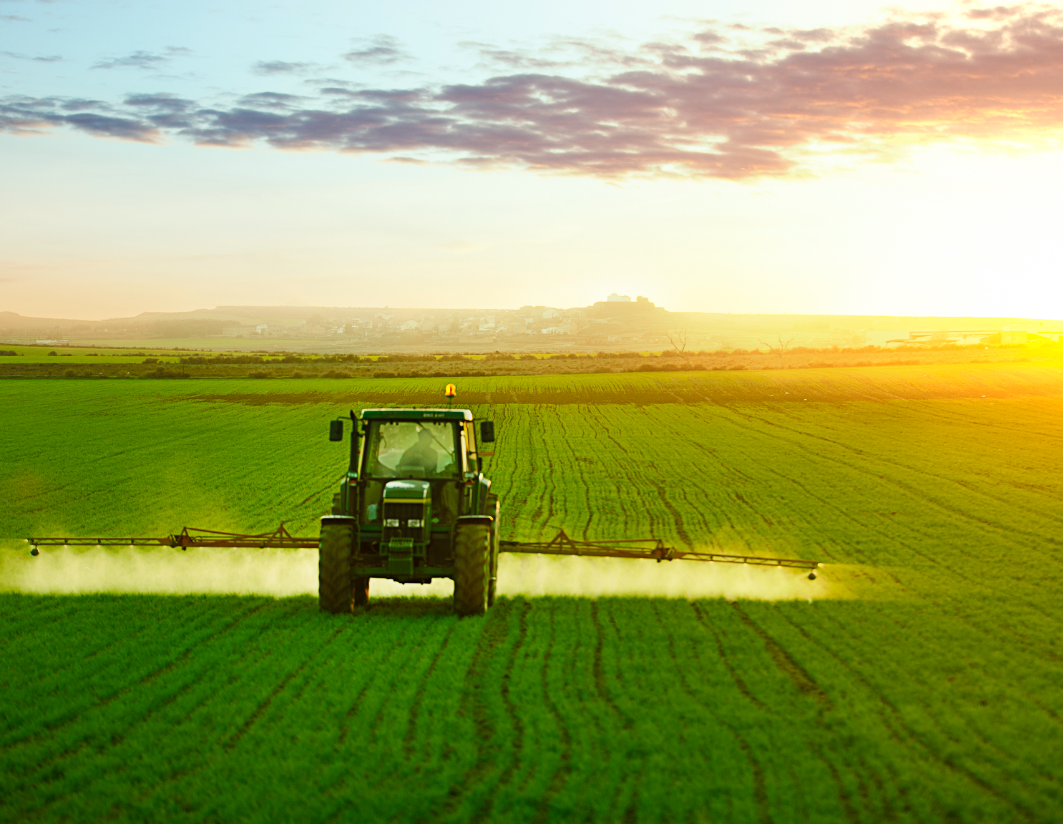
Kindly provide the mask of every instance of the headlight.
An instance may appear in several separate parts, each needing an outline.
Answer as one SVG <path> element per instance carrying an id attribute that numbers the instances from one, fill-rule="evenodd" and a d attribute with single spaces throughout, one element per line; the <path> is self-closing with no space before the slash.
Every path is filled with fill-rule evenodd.
<path id="1" fill-rule="evenodd" d="M 385 526 L 392 528 L 399 528 L 400 524 L 400 519 L 385 519 Z"/>
<path id="2" fill-rule="evenodd" d="M 408 519 L 408 526 L 412 528 L 418 528 L 423 527 L 424 523 L 423 519 Z"/>

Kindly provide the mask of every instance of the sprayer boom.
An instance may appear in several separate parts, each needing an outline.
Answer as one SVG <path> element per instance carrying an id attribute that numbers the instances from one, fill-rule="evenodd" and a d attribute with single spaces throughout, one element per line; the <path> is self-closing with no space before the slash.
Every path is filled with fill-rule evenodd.
<path id="1" fill-rule="evenodd" d="M 820 563 L 810 560 L 684 551 L 668 546 L 659 538 L 580 541 L 572 539 L 563 529 L 552 540 L 537 542 L 499 541 L 499 552 L 564 556 L 603 557 L 664 561 L 681 560 L 741 564 L 815 570 Z M 293 536 L 282 523 L 275 531 L 257 534 L 242 534 L 186 527 L 179 532 L 163 537 L 82 538 L 56 537 L 27 539 L 34 550 L 44 546 L 163 546 L 185 549 L 192 547 L 318 549 L 319 539 Z"/>
<path id="2" fill-rule="evenodd" d="M 185 549 L 192 547 L 202 547 L 312 549 L 318 547 L 318 539 L 292 536 L 282 523 L 275 531 L 258 534 L 243 534 L 184 527 L 180 532 L 163 537 L 95 538 L 28 538 L 33 550 L 43 546 L 112 546 L 116 547 L 157 545 Z"/>
<path id="3" fill-rule="evenodd" d="M 575 541 L 561 529 L 556 537 L 546 542 L 523 542 L 500 540 L 500 552 L 573 556 L 653 559 L 657 561 L 685 560 L 785 567 L 810 570 L 818 569 L 819 563 L 811 560 L 682 551 L 667 546 L 658 538 L 591 541 Z"/>

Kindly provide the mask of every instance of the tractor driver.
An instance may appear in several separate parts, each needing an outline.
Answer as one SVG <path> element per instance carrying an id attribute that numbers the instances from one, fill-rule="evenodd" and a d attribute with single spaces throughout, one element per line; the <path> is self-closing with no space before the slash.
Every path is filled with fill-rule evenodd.
<path id="1" fill-rule="evenodd" d="M 418 442 L 404 452 L 399 464 L 400 468 L 424 469 L 426 475 L 433 475 L 437 472 L 439 453 L 431 443 L 434 439 L 432 433 L 426 428 L 421 428 L 418 432 Z"/>

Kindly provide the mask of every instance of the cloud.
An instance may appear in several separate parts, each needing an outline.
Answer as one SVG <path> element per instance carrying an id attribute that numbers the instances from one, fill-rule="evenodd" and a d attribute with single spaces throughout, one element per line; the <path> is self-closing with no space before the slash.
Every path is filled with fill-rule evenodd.
<path id="1" fill-rule="evenodd" d="M 95 136 L 116 138 L 141 142 L 155 142 L 159 137 L 159 129 L 146 118 L 115 113 L 109 105 L 100 101 L 53 98 L 37 98 L 18 96 L 0 99 L 0 130 L 16 134 L 29 134 L 60 126 L 68 126 Z"/>
<path id="2" fill-rule="evenodd" d="M 30 18 L 23 17 L 18 15 L 0 15 L 0 20 L 11 22 L 31 22 Z"/>
<path id="3" fill-rule="evenodd" d="M 262 92 L 243 96 L 239 99 L 240 106 L 251 107 L 257 107 L 273 109 L 291 109 L 307 99 L 305 97 L 288 94 L 269 92 Z"/>
<path id="4" fill-rule="evenodd" d="M 193 50 L 183 47 L 176 47 L 170 46 L 165 49 L 163 54 L 153 53 L 142 51 L 137 51 L 123 57 L 113 58 L 102 60 L 93 65 L 91 69 L 111 69 L 122 68 L 153 69 L 161 67 L 170 61 L 174 57 L 191 55 Z"/>
<path id="5" fill-rule="evenodd" d="M 386 65 L 409 59 L 408 55 L 400 49 L 397 39 L 387 35 L 379 35 L 373 38 L 360 48 L 351 51 L 343 55 L 345 59 L 356 65 Z"/>
<path id="6" fill-rule="evenodd" d="M 143 51 L 138 51 L 123 57 L 101 60 L 90 68 L 97 69 L 134 68 L 146 69 L 155 68 L 167 62 L 168 58 L 162 55 L 154 54 Z"/>
<path id="7" fill-rule="evenodd" d="M 7 51 L 0 51 L 0 55 L 16 59 L 37 62 L 49 63 L 54 62 L 60 62 L 64 59 L 59 55 L 43 56 L 38 56 L 28 55 L 20 53 Z"/>
<path id="8" fill-rule="evenodd" d="M 259 61 L 252 65 L 252 71 L 257 74 L 264 75 L 289 74 L 298 74 L 312 68 L 313 64 L 304 62 L 290 62 L 278 60 L 270 61 Z"/>
<path id="9" fill-rule="evenodd" d="M 447 161 L 473 168 L 504 167 L 609 178 L 643 175 L 752 179 L 816 174 L 832 163 L 890 162 L 919 144 L 1007 141 L 1010 147 L 1046 145 L 1063 135 L 1063 11 L 1047 5 L 963 9 L 960 15 L 894 16 L 871 26 L 811 30 L 711 25 L 690 33 L 684 41 L 650 43 L 624 52 L 581 41 L 558 41 L 547 50 L 552 61 L 561 42 L 583 56 L 577 69 L 533 70 L 535 53 L 525 62 L 517 52 L 493 55 L 510 70 L 478 82 L 379 90 L 332 82 L 309 99 L 267 91 L 238 98 L 236 104 L 208 105 L 164 95 L 133 96 L 117 107 L 94 101 L 10 98 L 0 101 L 0 130 L 31 132 L 59 126 L 144 141 L 170 134 L 205 145 L 234 146 L 262 143 L 284 149 L 377 153 L 403 162 Z M 378 40 L 377 48 L 397 48 Z"/>

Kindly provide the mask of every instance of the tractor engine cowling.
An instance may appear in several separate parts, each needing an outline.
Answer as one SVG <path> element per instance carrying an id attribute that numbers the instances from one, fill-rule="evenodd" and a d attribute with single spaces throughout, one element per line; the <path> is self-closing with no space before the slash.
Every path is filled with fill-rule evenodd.
<path id="1" fill-rule="evenodd" d="M 413 480 L 397 480 L 388 482 L 383 490 L 382 509 L 382 520 L 383 528 L 380 547 L 382 554 L 386 554 L 389 573 L 396 575 L 413 575 L 415 557 L 424 557 L 431 527 L 431 485 L 427 481 Z"/>

